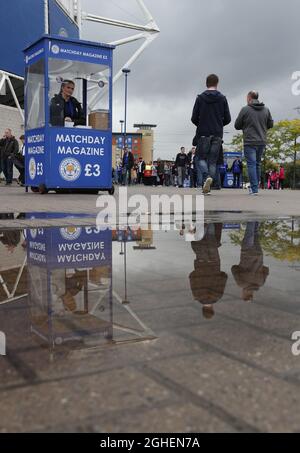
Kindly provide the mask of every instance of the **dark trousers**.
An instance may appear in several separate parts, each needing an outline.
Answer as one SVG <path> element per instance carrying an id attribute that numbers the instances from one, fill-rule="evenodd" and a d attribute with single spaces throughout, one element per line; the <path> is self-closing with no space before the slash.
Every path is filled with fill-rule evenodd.
<path id="1" fill-rule="evenodd" d="M 190 188 L 196 188 L 197 186 L 197 170 L 194 168 L 190 168 L 189 172 L 190 174 Z"/>
<path id="2" fill-rule="evenodd" d="M 25 171 L 24 162 L 24 158 L 23 156 L 19 156 L 14 159 L 14 164 L 17 169 L 19 172 L 19 177 L 18 179 L 21 184 L 25 184 Z"/>
<path id="3" fill-rule="evenodd" d="M 5 176 L 6 182 L 8 184 L 12 183 L 13 175 L 13 158 L 11 157 L 4 156 L 2 160 L 2 170 Z"/>
<path id="4" fill-rule="evenodd" d="M 143 181 L 143 173 L 138 173 L 138 177 L 137 175 L 138 181 L 137 180 L 138 184 L 141 184 Z"/>
<path id="5" fill-rule="evenodd" d="M 240 178 L 241 174 L 237 173 L 234 173 L 233 176 L 234 183 L 232 184 L 234 184 L 234 188 L 240 188 Z"/>

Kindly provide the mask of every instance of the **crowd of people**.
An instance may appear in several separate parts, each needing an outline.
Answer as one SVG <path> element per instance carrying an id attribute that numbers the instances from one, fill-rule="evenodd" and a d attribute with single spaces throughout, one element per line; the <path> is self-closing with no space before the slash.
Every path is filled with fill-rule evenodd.
<path id="1" fill-rule="evenodd" d="M 118 161 L 113 171 L 113 176 L 115 184 L 124 185 L 133 185 L 140 184 L 156 186 L 168 186 L 191 188 L 198 188 L 203 186 L 203 177 L 202 172 L 197 169 L 195 163 L 196 147 L 192 147 L 187 154 L 185 148 L 181 147 L 175 161 L 162 160 L 158 157 L 157 161 L 146 163 L 142 157 L 135 161 L 131 152 L 127 150 L 125 155 L 127 158 Z M 223 187 L 226 173 L 232 173 L 233 177 L 233 187 L 240 188 L 242 182 L 243 164 L 240 158 L 236 158 L 230 167 L 226 163 L 217 165 L 216 175 L 214 182 L 214 189 L 220 189 Z"/>
<path id="2" fill-rule="evenodd" d="M 230 170 L 224 161 L 223 146 L 223 130 L 225 126 L 231 123 L 231 116 L 228 102 L 226 98 L 218 89 L 219 79 L 217 75 L 212 74 L 207 77 L 206 83 L 207 89 L 197 97 L 193 109 L 191 121 L 196 127 L 196 132 L 191 150 L 187 153 L 183 146 L 173 162 L 159 160 L 155 162 L 145 162 L 142 157 L 136 160 L 130 150 L 125 146 L 122 158 L 113 170 L 113 178 L 115 183 L 123 185 L 137 184 L 158 185 L 202 188 L 203 194 L 209 194 L 212 187 L 219 188 L 223 187 L 226 174 L 229 170 L 233 175 L 232 186 L 238 188 L 242 185 L 243 164 L 239 158 L 235 159 Z M 244 149 L 244 154 L 247 165 L 250 184 L 249 191 L 251 195 L 257 195 L 259 188 L 283 189 L 284 167 L 269 172 L 265 179 L 267 187 L 261 183 L 261 163 L 266 145 L 268 129 L 272 128 L 274 123 L 269 109 L 260 101 L 258 92 L 250 91 L 247 96 L 247 104 L 240 112 L 235 122 L 235 129 L 243 131 Z M 8 187 L 12 184 L 14 165 L 19 171 L 18 183 L 24 186 L 24 136 L 20 136 L 21 148 L 17 139 L 13 135 L 11 129 L 7 128 L 0 142 L 0 176 L 3 171 Z M 59 96 L 64 96 L 66 90 L 70 96 L 74 88 L 74 83 L 66 80 Z"/>
<path id="3" fill-rule="evenodd" d="M 227 170 L 233 173 L 233 187 L 240 188 L 242 183 L 243 167 L 241 159 L 236 158 L 230 170 L 224 161 L 223 142 L 224 127 L 231 123 L 231 116 L 228 102 L 226 98 L 218 89 L 219 79 L 217 75 L 212 74 L 207 77 L 206 84 L 207 90 L 197 97 L 193 110 L 191 121 L 196 127 L 196 134 L 193 140 L 193 147 L 188 154 L 183 146 L 173 163 L 163 162 L 159 159 L 156 163 L 151 162 L 147 163 L 141 158 L 135 162 L 133 155 L 129 149 L 125 148 L 123 158 L 114 170 L 114 178 L 117 183 L 125 185 L 133 183 L 142 183 L 155 185 L 174 185 L 180 187 L 195 187 L 202 188 L 203 194 L 209 194 L 213 186 L 220 189 L 223 185 Z M 250 195 L 258 195 L 259 188 L 265 188 L 261 183 L 261 163 L 266 146 L 267 138 L 267 131 L 273 127 L 274 123 L 269 109 L 260 101 L 258 92 L 252 90 L 247 95 L 247 105 L 242 108 L 235 122 L 235 129 L 243 132 L 244 154 L 247 166 L 250 185 L 249 190 Z M 279 176 L 277 185 L 282 188 L 284 176 Z M 276 188 L 273 181 L 274 175 L 270 176 L 271 187 Z"/>
<path id="4" fill-rule="evenodd" d="M 274 190 L 284 190 L 285 171 L 283 166 L 281 165 L 276 169 L 270 170 L 266 172 L 265 176 L 264 187 L 265 189 Z"/>

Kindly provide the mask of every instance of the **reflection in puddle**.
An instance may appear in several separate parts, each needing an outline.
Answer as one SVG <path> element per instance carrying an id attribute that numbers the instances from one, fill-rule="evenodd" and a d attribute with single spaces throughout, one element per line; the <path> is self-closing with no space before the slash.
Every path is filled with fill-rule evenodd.
<path id="1" fill-rule="evenodd" d="M 236 223 L 206 223 L 201 236 L 197 225 L 192 231 L 185 225 L 178 231 L 129 230 L 101 231 L 92 226 L 42 228 L 19 230 L 4 229 L 0 231 L 0 332 L 6 333 L 7 357 L 0 357 L 1 390 L 31 385 L 37 382 L 45 383 L 47 378 L 63 380 L 65 375 L 72 372 L 72 379 L 79 375 L 75 363 L 83 361 L 85 373 L 97 367 L 96 376 L 102 379 L 99 368 L 102 364 L 113 369 L 114 378 L 118 377 L 119 367 L 134 369 L 135 363 L 160 368 L 170 361 L 164 370 L 168 379 L 175 379 L 178 366 L 185 374 L 186 384 L 192 392 L 193 367 L 203 362 L 201 376 L 211 373 L 218 376 L 222 387 L 231 384 L 234 380 L 230 373 L 222 371 L 224 357 L 237 362 L 241 367 L 235 373 L 242 372 L 244 366 L 260 367 L 276 379 L 294 371 L 293 357 L 289 358 L 291 332 L 297 329 L 299 307 L 300 223 L 298 219 L 291 220 Z M 252 390 L 252 380 L 247 378 L 244 384 L 248 390 Z M 21 430 L 29 429 L 24 414 Z M 224 407 L 230 410 L 230 401 L 225 398 Z M 277 349 L 272 346 L 273 337 L 278 342 Z M 265 360 L 257 365 L 260 356 Z M 275 404 L 277 411 L 280 415 L 280 407 Z M 104 388 L 111 383 L 105 380 Z"/>

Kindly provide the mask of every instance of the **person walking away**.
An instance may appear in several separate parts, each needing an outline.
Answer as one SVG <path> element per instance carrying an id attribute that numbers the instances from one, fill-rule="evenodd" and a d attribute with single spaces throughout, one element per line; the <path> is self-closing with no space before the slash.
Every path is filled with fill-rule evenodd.
<path id="1" fill-rule="evenodd" d="M 223 134 L 224 126 L 228 125 L 231 121 L 231 117 L 227 99 L 218 89 L 219 79 L 217 75 L 212 74 L 207 77 L 206 84 L 207 90 L 197 97 L 193 110 L 191 121 L 197 127 L 196 136 L 197 143 L 195 163 L 196 163 L 197 174 L 202 174 L 204 183 L 203 188 L 203 193 L 208 195 L 211 186 L 216 175 L 216 168 L 219 157 L 223 139 Z"/>
<path id="2" fill-rule="evenodd" d="M 183 186 L 184 181 L 186 173 L 186 167 L 188 164 L 188 158 L 185 152 L 185 148 L 183 147 L 182 146 L 179 154 L 178 152 L 176 159 L 175 164 L 177 168 L 178 176 L 178 187 L 182 188 Z"/>
<path id="3" fill-rule="evenodd" d="M 243 107 L 235 123 L 235 129 L 243 131 L 244 147 L 244 152 L 247 163 L 250 186 L 249 191 L 250 195 L 258 195 L 259 184 L 261 171 L 261 161 L 266 147 L 267 139 L 267 130 L 273 128 L 274 124 L 270 111 L 265 105 L 265 104 L 259 101 L 259 93 L 255 91 L 250 91 L 247 96 L 247 106 Z"/>
<path id="4" fill-rule="evenodd" d="M 285 172 L 285 170 L 283 166 L 281 164 L 279 171 L 279 190 L 283 190 L 284 188 Z"/>
<path id="5" fill-rule="evenodd" d="M 139 158 L 138 167 L 138 184 L 141 184 L 143 182 L 143 178 L 146 164 L 142 157 Z"/>
<path id="6" fill-rule="evenodd" d="M 234 188 L 240 188 L 241 178 L 241 177 L 243 170 L 243 166 L 242 161 L 238 158 L 236 158 L 233 163 L 230 171 L 233 173 L 234 185 L 233 183 Z"/>
<path id="7" fill-rule="evenodd" d="M 122 165 L 123 173 L 123 185 L 130 185 L 131 183 L 131 171 L 134 165 L 134 158 L 132 152 L 125 145 L 124 149 L 124 153 Z"/>
<path id="8" fill-rule="evenodd" d="M 5 176 L 6 181 L 6 185 L 9 186 L 12 184 L 13 174 L 13 168 L 14 160 L 17 155 L 19 151 L 19 145 L 17 140 L 12 134 L 12 130 L 9 128 L 7 128 L 4 133 L 3 137 L 0 141 L 0 145 L 2 157 L 2 165 L 3 165 L 2 169 Z"/>

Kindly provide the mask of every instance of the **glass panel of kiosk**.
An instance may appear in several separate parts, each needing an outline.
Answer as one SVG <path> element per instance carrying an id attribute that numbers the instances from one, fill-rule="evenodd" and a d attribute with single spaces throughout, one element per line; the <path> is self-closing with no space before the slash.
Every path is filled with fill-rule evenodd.
<path id="1" fill-rule="evenodd" d="M 101 130 L 109 130 L 111 124 L 111 120 L 109 112 L 110 98 L 110 92 L 109 88 L 111 73 L 109 66 L 79 61 L 49 58 L 49 67 L 48 71 L 49 79 L 49 125 L 55 127 L 86 127 Z M 98 100 L 97 104 L 100 108 L 94 111 L 92 107 L 96 98 Z"/>

